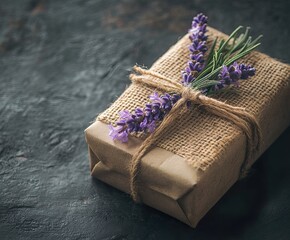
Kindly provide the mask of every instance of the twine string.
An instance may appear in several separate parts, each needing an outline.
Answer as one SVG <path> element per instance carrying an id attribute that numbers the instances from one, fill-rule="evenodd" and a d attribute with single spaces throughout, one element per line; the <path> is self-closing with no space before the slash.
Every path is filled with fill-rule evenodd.
<path id="1" fill-rule="evenodd" d="M 130 168 L 130 183 L 131 195 L 134 201 L 140 202 L 138 177 L 141 170 L 141 158 L 151 149 L 154 144 L 162 135 L 178 118 L 181 115 L 188 110 L 185 103 L 189 101 L 201 106 L 208 112 L 233 123 L 235 125 L 242 130 L 246 137 L 246 150 L 245 159 L 241 167 L 240 173 L 240 177 L 244 177 L 248 171 L 249 165 L 249 161 L 254 153 L 254 152 L 259 150 L 261 139 L 261 131 L 258 123 L 255 117 L 251 114 L 247 112 L 245 108 L 232 106 L 228 104 L 206 96 L 200 92 L 184 86 L 180 83 L 172 80 L 160 74 L 153 71 L 144 69 L 134 65 L 133 69 L 136 74 L 130 74 L 130 78 L 133 83 L 144 85 L 166 92 L 173 92 L 181 94 L 181 99 L 176 102 L 170 111 L 161 122 L 159 126 L 146 138 L 132 158 Z"/>

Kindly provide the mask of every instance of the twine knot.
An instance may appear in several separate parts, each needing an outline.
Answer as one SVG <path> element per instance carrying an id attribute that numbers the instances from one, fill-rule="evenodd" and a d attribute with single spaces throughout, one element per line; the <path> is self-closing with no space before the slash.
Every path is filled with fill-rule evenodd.
<path id="1" fill-rule="evenodd" d="M 181 97 L 188 101 L 190 101 L 197 104 L 200 102 L 199 95 L 200 97 L 201 93 L 202 92 L 194 90 L 188 87 L 184 87 L 182 88 Z"/>

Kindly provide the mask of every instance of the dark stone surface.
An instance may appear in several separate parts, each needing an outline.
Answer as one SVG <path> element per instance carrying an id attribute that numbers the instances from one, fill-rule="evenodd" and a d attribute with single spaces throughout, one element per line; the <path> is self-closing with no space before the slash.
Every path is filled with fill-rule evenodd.
<path id="1" fill-rule="evenodd" d="M 289 1 L 233 1 L 229 0 L 205 1 L 138 1 L 128 0 L 116 1 L 98 0 L 84 1 L 78 0 L 56 1 L 0 0 L 0 57 L 1 61 L 0 92 L 0 239 L 194 239 L 290 239 L 290 173 L 290 128 L 267 150 L 254 166 L 252 173 L 248 178 L 236 184 L 207 215 L 200 223 L 197 229 L 192 229 L 176 220 L 148 207 L 133 204 L 129 196 L 110 187 L 90 177 L 87 152 L 83 131 L 100 111 L 105 109 L 129 84 L 127 70 L 137 62 L 148 66 L 181 36 L 185 33 L 190 24 L 192 16 L 201 10 L 208 15 L 212 26 L 229 34 L 237 25 L 251 25 L 256 35 L 263 33 L 264 37 L 260 50 L 285 62 L 290 62 Z"/>

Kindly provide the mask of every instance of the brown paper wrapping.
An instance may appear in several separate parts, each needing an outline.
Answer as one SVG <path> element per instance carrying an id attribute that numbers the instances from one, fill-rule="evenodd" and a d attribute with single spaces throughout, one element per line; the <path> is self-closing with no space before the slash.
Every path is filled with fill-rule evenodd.
<path id="1" fill-rule="evenodd" d="M 185 155 L 167 148 L 159 144 L 142 158 L 141 172 L 139 176 L 140 186 L 140 196 L 143 202 L 148 205 L 170 215 L 191 226 L 195 227 L 199 221 L 207 212 L 238 179 L 241 166 L 244 160 L 246 144 L 245 137 L 239 129 L 232 128 L 235 134 L 231 134 L 228 146 L 220 152 L 213 152 L 217 157 L 213 156 L 214 160 L 205 166 L 201 165 L 189 164 Z M 142 142 L 142 138 L 132 137 L 127 144 L 115 142 L 108 136 L 109 130 L 107 125 L 108 121 L 101 119 L 85 130 L 86 140 L 88 144 L 91 169 L 92 176 L 122 191 L 129 193 L 129 165 L 132 157 Z M 254 102 L 254 113 L 261 126 L 263 141 L 260 151 L 251 160 L 251 164 L 268 148 L 290 123 L 290 86 L 289 82 L 290 76 L 290 70 L 289 66 L 278 62 L 261 53 L 257 53 L 258 58 L 267 58 L 274 67 L 271 71 L 271 76 L 264 76 L 274 81 L 282 81 L 273 86 L 280 86 L 278 91 L 270 91 L 262 94 L 266 101 Z M 118 100 L 107 111 L 114 110 L 116 106 L 124 104 L 124 94 L 131 94 L 132 88 L 137 87 L 132 84 Z M 227 131 L 219 135 L 225 135 L 223 139 L 227 139 Z M 200 139 L 192 138 L 192 143 Z M 204 148 L 212 148 L 205 143 Z M 198 152 L 193 154 L 198 160 Z M 216 124 L 213 128 L 213 133 L 218 126 Z M 167 53 L 159 59 L 164 60 Z M 109 120 L 113 121 L 113 118 L 109 116 Z M 217 30 L 209 29 L 215 33 Z M 174 51 L 174 47 L 168 51 Z M 260 89 L 254 89 L 257 93 Z M 192 157 L 190 162 L 195 161 Z M 185 41 L 181 38 L 180 42 Z M 257 96 L 261 96 L 260 92 Z"/>

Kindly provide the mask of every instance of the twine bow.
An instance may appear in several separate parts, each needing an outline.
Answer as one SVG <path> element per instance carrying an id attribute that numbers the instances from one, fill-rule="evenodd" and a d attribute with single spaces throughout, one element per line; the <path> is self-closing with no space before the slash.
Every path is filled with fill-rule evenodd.
<path id="1" fill-rule="evenodd" d="M 152 134 L 148 136 L 134 155 L 133 155 L 130 168 L 130 183 L 131 193 L 133 200 L 139 202 L 140 198 L 138 188 L 138 176 L 141 169 L 141 159 L 151 148 L 156 141 L 161 137 L 163 132 L 173 124 L 180 114 L 182 114 L 187 111 L 186 102 L 190 101 L 195 104 L 200 105 L 208 112 L 231 122 L 241 129 L 246 137 L 246 151 L 245 158 L 240 171 L 240 177 L 245 176 L 248 169 L 249 161 L 254 153 L 259 149 L 261 138 L 261 133 L 259 125 L 255 117 L 251 113 L 246 112 L 245 108 L 236 107 L 206 96 L 200 92 L 184 86 L 180 83 L 167 78 L 160 74 L 150 70 L 146 70 L 134 65 L 133 69 L 136 74 L 130 74 L 130 78 L 133 83 L 141 84 L 167 92 L 173 92 L 181 94 L 181 99 L 176 102 L 172 108 Z"/>

